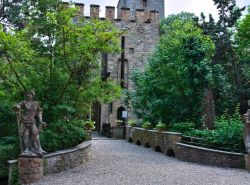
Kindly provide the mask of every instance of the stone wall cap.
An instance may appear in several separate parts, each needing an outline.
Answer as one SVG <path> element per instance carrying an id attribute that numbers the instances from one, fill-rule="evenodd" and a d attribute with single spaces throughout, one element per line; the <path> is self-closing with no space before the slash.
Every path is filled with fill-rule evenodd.
<path id="1" fill-rule="evenodd" d="M 7 163 L 11 165 L 12 164 L 14 164 L 18 162 L 18 160 L 8 160 Z"/>
<path id="2" fill-rule="evenodd" d="M 206 148 L 197 146 L 191 145 L 186 144 L 177 142 L 176 145 L 178 146 L 182 146 L 196 149 L 201 150 L 212 152 L 224 154 L 235 155 L 239 156 L 243 156 L 245 155 L 241 153 L 231 152 L 220 150 Z"/>
<path id="3" fill-rule="evenodd" d="M 114 9 L 116 8 L 113 6 L 105 6 L 105 8 Z"/>
<path id="4" fill-rule="evenodd" d="M 130 8 L 124 7 L 119 8 L 122 10 L 130 10 Z"/>
<path id="5" fill-rule="evenodd" d="M 182 133 L 176 132 L 171 132 L 165 131 L 161 133 L 165 134 L 176 135 L 182 135 Z"/>
<path id="6" fill-rule="evenodd" d="M 145 131 L 146 129 L 138 127 L 134 127 L 134 129 L 141 130 Z"/>
<path id="7" fill-rule="evenodd" d="M 62 150 L 47 154 L 44 156 L 46 158 L 56 156 L 63 154 L 65 154 L 80 150 L 88 147 L 91 145 L 91 141 L 85 141 L 80 144 L 70 149 L 68 149 Z"/>
<path id="8" fill-rule="evenodd" d="M 91 3 L 90 7 L 100 7 L 100 5 L 92 4 Z"/>
<path id="9" fill-rule="evenodd" d="M 86 4 L 82 3 L 75 3 L 76 6 L 84 6 Z"/>
<path id="10" fill-rule="evenodd" d="M 136 9 L 136 11 L 146 11 L 143 9 Z"/>

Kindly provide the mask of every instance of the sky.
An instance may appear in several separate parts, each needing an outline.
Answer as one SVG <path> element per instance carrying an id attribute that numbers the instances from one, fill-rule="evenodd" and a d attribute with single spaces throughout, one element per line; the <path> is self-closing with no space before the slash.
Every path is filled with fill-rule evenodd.
<path id="1" fill-rule="evenodd" d="M 172 14 L 180 13 L 182 11 L 186 11 L 188 12 L 195 13 L 195 15 L 199 16 L 202 11 L 207 16 L 208 16 L 210 12 L 213 16 L 213 17 L 217 18 L 217 11 L 215 6 L 212 0 L 165 0 L 165 16 Z M 73 0 L 73 2 L 80 2 L 85 4 L 85 15 L 88 16 L 89 14 L 89 5 L 91 4 L 95 4 L 100 5 L 100 16 L 103 17 L 105 16 L 105 6 L 117 6 L 118 0 Z M 236 0 L 237 4 L 237 6 L 241 7 L 245 6 L 250 5 L 250 0 Z"/>

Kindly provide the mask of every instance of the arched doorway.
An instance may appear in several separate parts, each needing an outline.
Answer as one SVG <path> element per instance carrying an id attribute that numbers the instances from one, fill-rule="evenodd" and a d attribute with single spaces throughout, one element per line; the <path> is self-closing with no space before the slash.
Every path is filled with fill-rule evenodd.
<path id="1" fill-rule="evenodd" d="M 123 121 L 122 126 L 125 126 L 125 118 L 122 117 L 124 116 L 122 116 L 124 111 L 125 111 L 127 110 L 123 107 L 119 107 L 117 111 L 117 118 L 118 120 L 122 120 Z"/>
<path id="2" fill-rule="evenodd" d="M 125 108 L 121 106 L 121 107 L 118 108 L 117 113 L 117 118 L 118 120 L 122 120 L 123 121 L 121 126 L 125 127 L 123 129 L 123 137 L 124 139 L 126 135 L 126 131 L 125 122 L 126 121 L 124 117 L 123 116 L 125 110 L 126 112 L 126 109 Z"/>

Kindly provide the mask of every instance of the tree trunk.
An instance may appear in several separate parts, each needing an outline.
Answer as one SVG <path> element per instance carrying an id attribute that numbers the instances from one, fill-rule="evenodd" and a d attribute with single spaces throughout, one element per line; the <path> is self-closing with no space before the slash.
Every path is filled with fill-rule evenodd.
<path id="1" fill-rule="evenodd" d="M 202 102 L 202 109 L 203 115 L 205 126 L 206 128 L 210 130 L 213 129 L 213 124 L 215 116 L 214 100 L 213 96 L 213 92 L 211 87 L 209 87 L 205 89 L 204 96 Z"/>

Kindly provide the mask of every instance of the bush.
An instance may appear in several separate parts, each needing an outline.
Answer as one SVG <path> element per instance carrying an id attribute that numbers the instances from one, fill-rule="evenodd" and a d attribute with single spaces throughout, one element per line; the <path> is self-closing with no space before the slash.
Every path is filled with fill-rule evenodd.
<path id="1" fill-rule="evenodd" d="M 191 136 L 200 137 L 206 139 L 208 144 L 220 147 L 227 148 L 228 150 L 240 152 L 244 152 L 244 147 L 245 149 L 243 138 L 243 121 L 239 112 L 239 106 L 237 106 L 235 112 L 232 116 L 229 115 L 227 111 L 225 111 L 223 115 L 215 119 L 215 129 L 213 130 L 191 130 L 187 135 Z"/>
<path id="2" fill-rule="evenodd" d="M 146 123 L 143 123 L 141 127 L 145 129 L 152 129 L 153 127 L 154 126 L 150 123 L 148 122 L 144 122 Z"/>
<path id="3" fill-rule="evenodd" d="M 7 177 L 8 173 L 8 166 L 7 161 L 9 160 L 16 159 L 18 155 L 20 152 L 19 146 L 18 148 L 17 145 L 13 144 L 9 144 L 5 145 L 0 144 L 0 168 L 1 166 L 0 171 L 0 177 Z"/>
<path id="4" fill-rule="evenodd" d="M 195 129 L 195 124 L 191 122 L 179 122 L 181 123 L 177 123 L 171 124 L 169 129 L 170 131 L 179 132 L 185 134 Z"/>
<path id="5" fill-rule="evenodd" d="M 85 139 L 86 135 L 84 131 L 83 122 L 79 120 L 76 120 L 68 122 L 61 120 L 58 121 L 50 124 L 49 124 L 47 129 L 42 132 L 40 136 L 42 145 L 45 151 L 50 152 L 51 152 L 68 148 L 75 146 L 80 143 Z"/>

